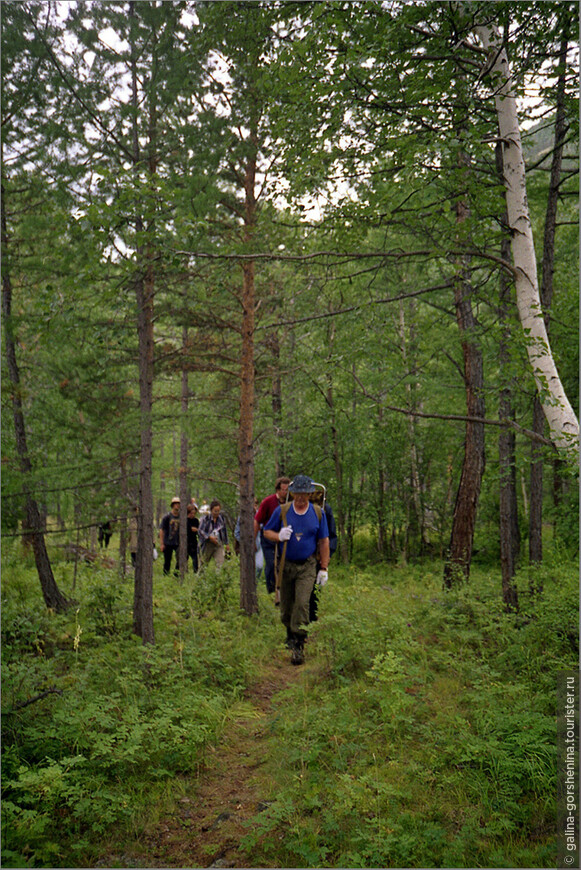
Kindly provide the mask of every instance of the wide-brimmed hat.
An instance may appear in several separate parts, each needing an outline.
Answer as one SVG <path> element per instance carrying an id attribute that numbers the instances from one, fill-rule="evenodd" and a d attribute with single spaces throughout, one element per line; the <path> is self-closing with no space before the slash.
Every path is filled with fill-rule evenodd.
<path id="1" fill-rule="evenodd" d="M 181 504 L 180 499 L 179 497 L 174 497 L 171 501 L 171 505 L 172 507 L 174 503 Z"/>
<path id="2" fill-rule="evenodd" d="M 289 487 L 289 492 L 294 493 L 313 493 L 315 490 L 315 486 L 312 480 L 308 475 L 300 474 L 295 476 Z"/>

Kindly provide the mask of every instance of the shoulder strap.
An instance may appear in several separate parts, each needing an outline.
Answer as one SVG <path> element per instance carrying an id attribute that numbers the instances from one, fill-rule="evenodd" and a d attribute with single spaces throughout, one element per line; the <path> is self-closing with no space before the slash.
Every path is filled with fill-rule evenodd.
<path id="1" fill-rule="evenodd" d="M 281 505 L 281 516 L 282 526 L 286 526 L 287 525 L 287 521 L 286 521 L 288 510 L 290 506 L 291 502 L 286 502 Z"/>
<path id="2" fill-rule="evenodd" d="M 281 514 L 282 526 L 286 526 L 287 522 L 286 520 L 288 511 L 290 506 L 293 502 L 286 502 L 281 505 Z M 311 502 L 310 504 L 314 507 L 317 518 L 320 524 L 322 516 L 322 512 L 321 507 L 317 504 Z"/>

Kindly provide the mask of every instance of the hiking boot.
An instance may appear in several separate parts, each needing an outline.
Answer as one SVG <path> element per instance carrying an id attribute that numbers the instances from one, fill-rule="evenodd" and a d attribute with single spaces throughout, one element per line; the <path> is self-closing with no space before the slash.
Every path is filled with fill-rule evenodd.
<path id="1" fill-rule="evenodd" d="M 291 663 L 294 665 L 302 665 L 305 659 L 304 654 L 304 639 L 300 636 L 294 635 L 292 648 Z"/>
<path id="2" fill-rule="evenodd" d="M 305 659 L 304 652 L 302 646 L 296 646 L 292 649 L 291 662 L 292 665 L 300 665 L 304 664 Z"/>

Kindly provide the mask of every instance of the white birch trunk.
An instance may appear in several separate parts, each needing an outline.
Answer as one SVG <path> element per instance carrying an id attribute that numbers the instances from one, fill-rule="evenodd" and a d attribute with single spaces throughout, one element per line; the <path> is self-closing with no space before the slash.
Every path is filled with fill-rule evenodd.
<path id="1" fill-rule="evenodd" d="M 475 31 L 489 53 L 490 70 L 495 87 L 495 103 L 502 146 L 505 193 L 512 248 L 518 312 L 527 342 L 527 350 L 544 413 L 550 427 L 551 439 L 558 450 L 577 458 L 579 449 L 579 423 L 562 385 L 551 351 L 541 306 L 534 245 L 526 189 L 525 168 L 515 95 L 512 86 L 510 69 L 506 52 L 502 46 L 501 35 L 495 26 L 476 26 Z"/>

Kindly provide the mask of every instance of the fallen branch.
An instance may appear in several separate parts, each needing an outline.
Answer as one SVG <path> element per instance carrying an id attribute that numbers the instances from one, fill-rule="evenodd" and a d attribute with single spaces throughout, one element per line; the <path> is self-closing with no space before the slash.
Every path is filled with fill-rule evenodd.
<path id="1" fill-rule="evenodd" d="M 34 703 L 43 699 L 51 694 L 55 694 L 62 695 L 64 691 L 55 687 L 51 687 L 26 701 L 21 702 L 15 705 L 12 710 L 6 712 L 2 715 L 10 715 Z"/>

